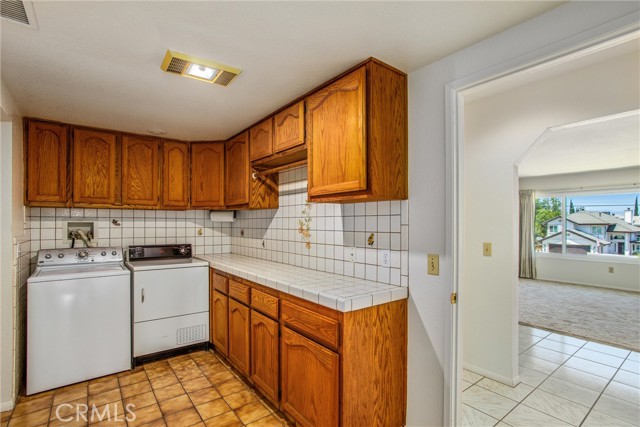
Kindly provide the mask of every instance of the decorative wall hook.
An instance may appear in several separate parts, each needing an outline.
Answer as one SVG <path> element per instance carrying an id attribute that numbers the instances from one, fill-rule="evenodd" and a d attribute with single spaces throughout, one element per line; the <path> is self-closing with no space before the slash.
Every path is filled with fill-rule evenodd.
<path id="1" fill-rule="evenodd" d="M 375 234 L 373 233 L 371 233 L 368 238 L 367 240 L 367 244 L 370 246 L 373 246 L 375 242 Z"/>

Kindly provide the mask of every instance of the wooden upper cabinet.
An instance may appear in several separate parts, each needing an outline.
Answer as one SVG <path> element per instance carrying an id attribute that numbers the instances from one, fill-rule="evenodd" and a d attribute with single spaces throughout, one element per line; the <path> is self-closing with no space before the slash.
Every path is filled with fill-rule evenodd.
<path id="1" fill-rule="evenodd" d="M 120 139 L 117 133 L 79 128 L 75 128 L 73 140 L 73 204 L 78 206 L 89 205 L 103 205 L 108 206 L 121 205 L 120 184 Z"/>
<path id="2" fill-rule="evenodd" d="M 162 207 L 172 209 L 184 209 L 189 207 L 189 171 L 190 167 L 189 150 L 189 144 L 184 142 L 174 141 L 163 141 L 162 156 L 163 162 L 162 185 Z"/>
<path id="3" fill-rule="evenodd" d="M 225 203 L 224 196 L 224 172 L 225 144 L 222 142 L 209 142 L 207 143 L 193 143 L 191 146 L 191 206 L 202 208 L 223 208 Z"/>
<path id="4" fill-rule="evenodd" d="M 284 411 L 290 413 L 301 425 L 313 427 L 339 426 L 339 355 L 283 326 L 281 341 L 281 406 Z"/>
<path id="5" fill-rule="evenodd" d="M 249 130 L 250 150 L 250 160 L 253 161 L 273 154 L 273 118 L 270 118 L 253 127 Z"/>
<path id="6" fill-rule="evenodd" d="M 252 169 L 249 162 L 249 132 L 245 132 L 226 142 L 225 181 L 225 206 L 237 209 L 247 208 L 252 209 L 270 209 L 278 207 L 278 175 L 274 174 L 252 178 Z"/>
<path id="7" fill-rule="evenodd" d="M 225 199 L 226 205 L 232 206 L 237 205 L 244 205 L 249 203 L 250 190 L 249 185 L 250 174 L 249 157 L 249 147 L 248 132 L 244 132 L 238 136 L 226 142 L 226 162 L 225 166 L 226 170 L 226 184 Z"/>
<path id="8" fill-rule="evenodd" d="M 361 68 L 307 98 L 307 123 L 309 158 L 309 195 L 334 194 L 367 189 L 367 162 L 365 112 L 366 93 L 365 89 L 366 79 L 366 68 Z"/>
<path id="9" fill-rule="evenodd" d="M 25 170 L 26 174 L 26 203 L 35 206 L 65 206 L 68 200 L 69 193 L 68 170 L 68 126 L 61 124 L 33 121 L 29 121 L 26 143 L 26 158 L 27 162 Z"/>
<path id="10" fill-rule="evenodd" d="M 376 60 L 372 59 L 354 71 L 342 77 L 306 98 L 306 138 L 308 153 L 308 192 L 310 201 L 349 202 L 406 199 L 408 195 L 407 75 Z"/>
<path id="11" fill-rule="evenodd" d="M 160 203 L 159 147 L 160 145 L 158 139 L 137 136 L 123 135 L 122 140 L 122 203 L 126 205 L 150 207 L 159 207 Z"/>
<path id="12" fill-rule="evenodd" d="M 278 152 L 300 145 L 304 144 L 304 102 L 300 101 L 275 115 L 274 122 L 274 152 Z"/>

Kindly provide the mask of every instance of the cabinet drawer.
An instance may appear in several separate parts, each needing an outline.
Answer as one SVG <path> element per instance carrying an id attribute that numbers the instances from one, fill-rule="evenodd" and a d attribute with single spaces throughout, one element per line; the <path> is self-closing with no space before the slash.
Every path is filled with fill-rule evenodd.
<path id="1" fill-rule="evenodd" d="M 279 311 L 278 308 L 278 298 L 274 296 L 268 294 L 252 288 L 251 293 L 251 303 L 252 307 L 268 316 L 272 317 L 277 319 Z"/>
<path id="2" fill-rule="evenodd" d="M 281 318 L 288 326 L 336 349 L 338 348 L 339 340 L 339 322 L 294 304 L 287 301 L 282 301 L 281 310 Z"/>
<path id="3" fill-rule="evenodd" d="M 213 273 L 212 276 L 213 289 L 217 290 L 225 294 L 228 294 L 228 280 L 227 278 L 216 273 Z"/>
<path id="4" fill-rule="evenodd" d="M 250 287 L 234 280 L 230 278 L 229 283 L 229 296 L 247 305 L 251 304 L 250 303 Z"/>

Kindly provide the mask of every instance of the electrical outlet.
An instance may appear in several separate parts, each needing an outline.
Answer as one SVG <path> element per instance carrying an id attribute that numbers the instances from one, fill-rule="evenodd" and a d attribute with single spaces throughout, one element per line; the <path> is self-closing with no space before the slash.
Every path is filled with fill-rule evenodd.
<path id="1" fill-rule="evenodd" d="M 490 242 L 484 242 L 483 245 L 483 256 L 490 257 L 492 256 L 492 243 Z"/>
<path id="2" fill-rule="evenodd" d="M 386 250 L 382 250 L 378 252 L 378 264 L 383 267 L 390 267 L 390 251 Z"/>
<path id="3" fill-rule="evenodd" d="M 430 275 L 434 275 L 438 276 L 439 274 L 439 255 L 437 254 L 428 254 L 428 266 L 427 273 Z"/>
<path id="4" fill-rule="evenodd" d="M 356 248 L 354 247 L 350 247 L 348 248 L 347 249 L 347 261 L 354 263 L 356 259 Z"/>

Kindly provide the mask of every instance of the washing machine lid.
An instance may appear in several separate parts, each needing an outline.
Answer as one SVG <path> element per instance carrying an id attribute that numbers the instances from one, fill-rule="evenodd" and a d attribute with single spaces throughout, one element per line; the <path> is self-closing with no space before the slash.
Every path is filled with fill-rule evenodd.
<path id="1" fill-rule="evenodd" d="M 121 263 L 102 263 L 93 265 L 77 265 L 53 267 L 38 267 L 34 273 L 29 279 L 29 282 L 63 280 L 69 280 L 99 277 L 122 276 L 130 275 L 130 271 Z"/>

